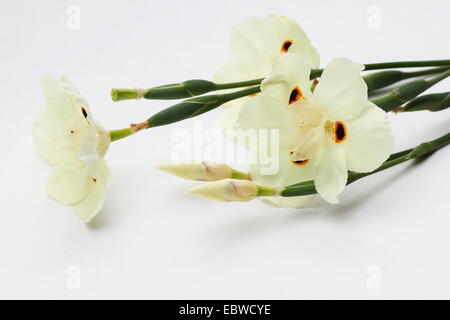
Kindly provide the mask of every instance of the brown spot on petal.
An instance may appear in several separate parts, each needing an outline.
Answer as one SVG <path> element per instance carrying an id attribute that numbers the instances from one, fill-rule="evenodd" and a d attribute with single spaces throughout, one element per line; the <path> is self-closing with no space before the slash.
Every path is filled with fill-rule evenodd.
<path id="1" fill-rule="evenodd" d="M 336 143 L 340 143 L 342 142 L 346 139 L 347 135 L 347 129 L 344 123 L 340 121 L 334 123 L 333 128 L 334 139 Z"/>
<path id="2" fill-rule="evenodd" d="M 296 102 L 302 98 L 303 96 L 302 92 L 299 87 L 295 87 L 291 92 L 289 99 L 289 105 L 290 105 Z"/>
<path id="3" fill-rule="evenodd" d="M 301 160 L 291 160 L 292 163 L 297 166 L 302 166 L 306 165 L 309 161 L 309 159 L 305 159 Z M 289 155 L 291 156 L 295 153 L 292 151 L 288 153 L 290 154 Z"/>
<path id="4" fill-rule="evenodd" d="M 313 93 L 316 87 L 319 82 L 317 79 L 314 79 L 311 86 L 311 90 Z"/>
<path id="5" fill-rule="evenodd" d="M 97 181 L 97 179 L 93 178 L 92 179 L 92 180 L 95 184 Z"/>
<path id="6" fill-rule="evenodd" d="M 87 119 L 88 115 L 87 112 L 84 107 L 81 107 L 81 111 L 85 119 L 86 117 Z"/>
<path id="7" fill-rule="evenodd" d="M 298 166 L 302 166 L 306 165 L 309 161 L 309 159 L 305 159 L 303 160 L 291 161 L 294 165 Z"/>
<path id="8" fill-rule="evenodd" d="M 290 40 L 286 40 L 286 42 L 285 40 L 281 48 L 281 52 L 286 53 L 292 44 L 294 42 Z"/>

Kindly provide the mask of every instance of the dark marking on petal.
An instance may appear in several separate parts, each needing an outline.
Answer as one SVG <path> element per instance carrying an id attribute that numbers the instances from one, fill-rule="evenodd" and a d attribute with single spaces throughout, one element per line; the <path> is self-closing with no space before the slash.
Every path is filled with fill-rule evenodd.
<path id="1" fill-rule="evenodd" d="M 87 112 L 84 107 L 81 107 L 81 111 L 85 119 L 86 117 L 87 119 L 88 115 Z"/>
<path id="2" fill-rule="evenodd" d="M 93 178 L 92 179 L 92 180 L 95 184 L 97 181 L 97 179 Z"/>
<path id="3" fill-rule="evenodd" d="M 306 165 L 309 161 L 309 159 L 305 159 L 301 160 L 291 160 L 292 163 L 297 166 L 302 166 Z M 289 154 L 291 156 L 295 153 L 292 151 L 290 151 Z"/>
<path id="4" fill-rule="evenodd" d="M 70 130 L 70 133 L 73 134 L 76 132 L 74 130 Z"/>
<path id="5" fill-rule="evenodd" d="M 302 98 L 303 96 L 302 92 L 299 87 L 295 87 L 291 92 L 289 99 L 289 105 L 290 105 L 296 102 Z"/>
<path id="6" fill-rule="evenodd" d="M 334 123 L 333 131 L 334 135 L 334 139 L 336 143 L 340 143 L 344 141 L 346 139 L 347 135 L 347 129 L 344 123 L 339 121 Z"/>
<path id="7" fill-rule="evenodd" d="M 302 166 L 306 165 L 309 161 L 309 159 L 305 159 L 303 160 L 291 161 L 294 165 L 298 166 Z"/>
<path id="8" fill-rule="evenodd" d="M 292 44 L 294 42 L 290 40 L 286 40 L 286 42 L 285 40 L 281 48 L 281 52 L 285 53 L 285 51 L 286 53 Z"/>

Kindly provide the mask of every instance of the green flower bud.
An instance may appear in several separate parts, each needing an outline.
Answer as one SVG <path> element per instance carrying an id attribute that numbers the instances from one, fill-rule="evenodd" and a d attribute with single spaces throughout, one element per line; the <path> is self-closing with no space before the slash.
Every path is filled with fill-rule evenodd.
<path id="1" fill-rule="evenodd" d="M 197 116 L 214 109 L 227 102 L 232 100 L 253 94 L 260 92 L 259 86 L 246 89 L 226 94 L 221 94 L 202 96 L 189 99 L 181 102 L 163 110 L 155 114 L 147 120 L 148 127 L 153 127 L 170 124 L 176 122 Z"/>
<path id="2" fill-rule="evenodd" d="M 450 107 L 450 92 L 446 92 L 442 93 L 436 93 L 420 96 L 412 100 L 398 110 L 400 112 L 408 112 L 426 110 L 434 112 L 443 110 Z"/>
<path id="3" fill-rule="evenodd" d="M 450 70 L 447 71 L 429 80 L 416 80 L 401 86 L 395 90 L 386 95 L 376 99 L 370 100 L 375 104 L 387 112 L 394 110 L 398 108 L 402 105 L 410 100 L 415 98 L 423 92 L 431 87 L 435 84 L 444 79 L 450 76 Z"/>

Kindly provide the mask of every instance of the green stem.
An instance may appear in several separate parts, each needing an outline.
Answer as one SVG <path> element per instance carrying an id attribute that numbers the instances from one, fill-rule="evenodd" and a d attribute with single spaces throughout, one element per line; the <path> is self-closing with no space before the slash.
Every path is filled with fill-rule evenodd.
<path id="1" fill-rule="evenodd" d="M 416 71 L 410 72 L 405 72 L 397 70 L 390 70 L 377 72 L 362 76 L 367 85 L 369 93 L 376 90 L 389 86 L 397 82 L 415 77 L 418 77 L 427 75 L 431 75 L 444 72 L 450 69 L 449 67 L 442 67 L 438 68 L 434 68 Z"/>
<path id="2" fill-rule="evenodd" d="M 272 196 L 276 195 L 276 189 L 272 188 L 273 187 L 259 186 L 258 184 L 257 189 L 258 187 L 257 196 L 259 197 Z"/>
<path id="3" fill-rule="evenodd" d="M 450 108 L 450 92 L 444 92 L 442 93 L 435 93 L 424 95 L 417 97 L 401 107 L 401 108 L 394 110 L 397 112 L 409 112 L 427 110 L 433 112 L 440 111 L 445 109 Z"/>
<path id="4" fill-rule="evenodd" d="M 260 78 L 260 79 L 251 80 L 238 82 L 228 83 L 221 83 L 219 84 L 215 83 L 214 86 L 215 90 L 220 90 L 237 88 L 253 86 L 258 85 L 264 80 L 264 78 Z"/>
<path id="5" fill-rule="evenodd" d="M 147 89 L 112 89 L 111 94 L 112 101 L 117 101 L 143 98 L 148 99 L 180 99 L 192 97 L 208 93 L 213 91 L 238 88 L 260 85 L 264 78 L 257 79 L 230 83 L 216 83 L 206 80 L 201 80 L 197 79 L 184 81 L 185 82 L 159 86 Z M 365 71 L 384 69 L 418 67 L 438 67 L 436 66 L 450 67 L 450 60 L 431 60 L 429 61 L 406 61 L 381 63 L 365 64 Z M 324 69 L 312 69 L 310 77 L 312 79 L 320 77 Z M 426 71 L 420 71 L 411 73 L 411 77 L 429 74 L 433 71 L 428 70 Z"/>
<path id="6" fill-rule="evenodd" d="M 142 123 L 138 124 L 138 128 L 131 129 L 129 128 L 117 130 L 111 132 L 111 140 L 114 141 L 124 138 L 142 129 L 170 124 L 200 115 L 204 113 L 212 110 L 229 101 L 255 94 L 260 92 L 260 87 L 256 86 L 225 94 L 219 94 L 202 96 L 189 99 L 176 104 L 157 113 Z M 416 80 L 401 86 L 388 94 L 379 98 L 371 100 L 371 101 L 386 112 L 396 110 L 405 103 L 414 98 L 432 86 L 450 75 L 450 70 L 447 71 L 429 80 Z M 443 103 L 439 104 L 440 108 L 448 103 L 445 99 Z"/>
<path id="7" fill-rule="evenodd" d="M 111 130 L 110 132 L 111 142 L 119 140 L 129 136 L 133 134 L 134 132 L 130 129 L 132 128 L 123 128 L 125 129 Z"/>
<path id="8" fill-rule="evenodd" d="M 148 128 L 169 124 L 191 118 L 212 110 L 229 101 L 258 93 L 261 89 L 258 87 L 253 87 L 231 93 L 202 96 L 186 100 L 165 109 L 155 114 L 145 121 L 148 123 Z"/>
<path id="9" fill-rule="evenodd" d="M 188 80 L 181 83 L 164 85 L 147 89 L 111 89 L 111 97 L 113 101 L 118 101 L 144 98 L 147 99 L 154 99 L 165 100 L 189 98 L 201 95 L 209 92 L 230 89 L 255 86 L 260 84 L 263 79 L 252 80 L 230 83 L 223 83 L 219 84 L 206 80 Z"/>
<path id="10" fill-rule="evenodd" d="M 399 68 L 422 67 L 450 66 L 450 60 L 425 60 L 423 61 L 409 61 L 391 62 L 379 63 L 365 64 L 365 71 L 383 69 Z"/>
<path id="11" fill-rule="evenodd" d="M 251 95 L 261 92 L 259 87 L 252 87 L 246 89 L 225 94 L 210 95 L 197 97 L 186 100 L 167 108 L 155 114 L 144 122 L 136 124 L 132 124 L 130 128 L 126 128 L 110 131 L 111 141 L 115 141 L 129 136 L 143 129 L 165 125 L 180 121 L 200 115 L 208 111 L 212 110 L 229 101 Z"/>
<path id="12" fill-rule="evenodd" d="M 391 155 L 387 161 L 383 163 L 380 167 L 373 171 L 368 173 L 361 173 L 349 172 L 347 181 L 347 185 L 362 178 L 387 169 L 407 161 L 428 155 L 450 143 L 450 132 L 432 141 L 423 143 L 413 148 L 402 151 Z M 306 181 L 300 183 L 294 184 L 286 187 L 282 190 L 280 195 L 284 197 L 300 196 L 313 194 L 317 193 L 314 183 L 314 181 Z"/>
<path id="13" fill-rule="evenodd" d="M 197 116 L 214 109 L 223 104 L 229 101 L 258 93 L 260 92 L 260 86 L 256 86 L 226 94 L 219 94 L 196 97 L 181 102 L 157 113 L 144 122 L 139 124 L 139 129 L 135 130 L 128 128 L 111 131 L 111 140 L 115 141 L 126 137 L 142 129 L 169 124 Z M 447 71 L 436 77 L 429 80 L 417 80 L 404 85 L 384 96 L 371 101 L 387 112 L 398 109 L 403 104 L 414 98 L 438 82 L 450 76 L 450 70 L 444 67 Z M 161 98 L 170 96 L 173 88 L 176 88 L 175 95 L 184 95 L 187 91 L 190 96 L 194 96 L 203 92 L 211 87 L 215 87 L 219 90 L 242 86 L 246 86 L 260 83 L 261 79 L 233 83 L 215 84 L 209 81 L 199 80 L 192 80 L 179 84 L 158 87 L 162 90 L 148 89 L 144 96 L 149 98 L 151 90 L 156 90 L 155 96 Z M 380 67 L 396 67 L 442 65 L 450 64 L 450 60 L 436 60 L 438 61 L 393 62 L 367 65 L 371 71 Z M 112 96 L 115 101 L 126 99 L 132 96 L 139 96 L 142 94 L 137 91 L 132 89 L 113 89 Z M 433 70 L 425 70 L 408 73 L 405 77 L 413 77 L 437 72 L 436 68 Z M 446 99 L 444 105 L 448 103 Z"/>
<path id="14" fill-rule="evenodd" d="M 404 79 L 410 79 L 410 78 L 422 76 L 435 74 L 440 73 L 447 71 L 450 67 L 445 66 L 447 67 L 442 67 L 432 68 L 421 70 L 416 71 L 404 72 Z"/>
<path id="15" fill-rule="evenodd" d="M 232 169 L 232 173 L 230 178 L 234 179 L 245 180 L 249 180 L 249 173 L 245 172 L 237 171 L 239 170 Z"/>
<path id="16" fill-rule="evenodd" d="M 433 67 L 446 66 L 450 67 L 450 60 L 429 60 L 427 61 L 406 61 L 390 62 L 380 63 L 364 64 L 365 68 L 364 71 L 376 70 L 385 69 L 402 68 L 423 67 Z M 324 69 L 313 69 L 311 73 L 311 79 L 319 77 L 322 73 Z"/>
<path id="17" fill-rule="evenodd" d="M 387 112 L 392 111 L 398 108 L 410 100 L 415 98 L 428 89 L 440 81 L 450 76 L 450 70 L 447 71 L 431 79 L 427 80 L 420 79 L 410 82 L 399 87 L 388 94 L 370 101 L 375 104 L 382 109 Z"/>

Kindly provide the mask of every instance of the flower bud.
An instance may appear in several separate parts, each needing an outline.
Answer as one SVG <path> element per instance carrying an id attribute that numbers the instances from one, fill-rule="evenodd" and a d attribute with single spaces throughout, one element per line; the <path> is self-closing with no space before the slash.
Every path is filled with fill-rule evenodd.
<path id="1" fill-rule="evenodd" d="M 383 71 L 370 74 L 363 77 L 363 78 L 367 85 L 369 91 L 371 91 L 386 87 L 402 80 L 405 78 L 405 73 L 401 71 L 395 70 L 390 70 L 386 71 Z"/>
<path id="2" fill-rule="evenodd" d="M 373 103 L 382 109 L 387 112 L 392 111 L 398 108 L 406 102 L 411 100 L 415 98 L 428 89 L 437 83 L 441 81 L 450 76 L 450 70 L 449 70 L 429 80 L 425 80 L 421 79 L 410 82 L 399 87 L 393 91 L 388 94 L 378 98 L 371 100 Z"/>
<path id="3" fill-rule="evenodd" d="M 252 87 L 246 89 L 224 94 L 220 94 L 201 96 L 189 99 L 162 110 L 147 119 L 148 127 L 155 127 L 169 124 L 198 116 L 204 113 L 212 110 L 232 100 L 240 98 L 260 92 L 260 87 Z"/>
<path id="4" fill-rule="evenodd" d="M 450 92 L 445 92 L 443 93 L 436 93 L 420 96 L 412 100 L 406 104 L 402 107 L 397 110 L 400 112 L 409 112 L 426 110 L 434 112 L 439 111 L 446 109 L 450 107 Z"/>
<path id="5" fill-rule="evenodd" d="M 158 100 L 189 98 L 207 93 L 215 89 L 215 85 L 213 82 L 205 80 L 199 80 L 188 80 L 181 83 L 172 84 L 155 87 L 148 89 L 112 89 L 111 96 L 113 101 L 119 101 L 124 100 L 145 98 L 146 99 L 160 99 Z"/>
<path id="6" fill-rule="evenodd" d="M 157 167 L 157 168 L 182 178 L 190 180 L 207 181 L 213 181 L 231 178 L 234 170 L 225 164 L 221 164 L 212 162 L 196 162 L 191 163 L 171 164 L 161 165 Z"/>
<path id="7" fill-rule="evenodd" d="M 220 201 L 236 201 L 243 202 L 251 200 L 259 196 L 259 186 L 252 182 L 247 180 L 242 180 L 229 179 L 218 181 L 205 183 L 195 187 L 187 191 L 188 194 L 202 197 L 213 200 Z M 275 189 L 270 189 L 274 192 L 271 194 L 275 194 Z"/>

